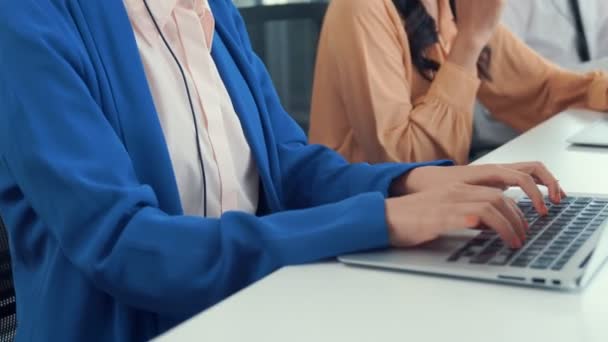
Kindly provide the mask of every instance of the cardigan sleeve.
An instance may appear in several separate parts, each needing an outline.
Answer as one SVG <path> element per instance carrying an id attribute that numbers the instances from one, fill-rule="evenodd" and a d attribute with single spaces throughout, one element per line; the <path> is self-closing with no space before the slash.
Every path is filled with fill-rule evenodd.
<path id="1" fill-rule="evenodd" d="M 3 107 L 0 117 L 0 152 L 2 167 L 2 184 L 14 184 L 12 194 L 19 193 L 19 209 L 27 212 L 26 223 L 16 218 L 7 225 L 12 241 L 31 238 L 24 227 L 35 227 L 36 233 L 54 240 L 57 250 L 45 251 L 49 258 L 66 258 L 83 277 L 117 301 L 145 311 L 185 318 L 204 309 L 282 266 L 309 262 L 358 250 L 381 247 L 388 245 L 383 196 L 377 192 L 367 193 L 320 207 L 276 213 L 263 217 L 237 212 L 229 212 L 216 219 L 168 214 L 159 208 L 156 190 L 138 180 L 129 153 L 108 120 L 94 93 L 87 85 L 92 79 L 82 75 L 81 63 L 89 58 L 73 26 L 62 21 L 65 16 L 48 2 L 36 2 L 36 6 L 29 6 L 27 23 L 8 15 L 0 15 L 0 99 Z M 28 255 L 13 255 L 21 261 Z M 26 270 L 14 269 L 24 275 Z"/>

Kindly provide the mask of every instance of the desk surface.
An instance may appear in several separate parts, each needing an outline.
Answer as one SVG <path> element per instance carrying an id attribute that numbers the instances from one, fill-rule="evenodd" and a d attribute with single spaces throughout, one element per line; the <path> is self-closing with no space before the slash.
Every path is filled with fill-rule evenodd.
<path id="1" fill-rule="evenodd" d="M 567 341 L 608 342 L 608 267 L 604 268 L 583 293 L 566 293 L 510 286 L 345 266 L 334 261 L 304 266 L 284 268 L 178 327 L 159 339 L 159 341 L 373 341 L 389 340 L 432 341 Z M 563 113 L 481 159 L 478 163 L 512 162 L 526 160 L 542 160 L 555 172 L 566 189 L 573 192 L 608 193 L 608 149 L 572 148 L 564 140 L 598 118 L 600 114 L 588 113 Z"/>

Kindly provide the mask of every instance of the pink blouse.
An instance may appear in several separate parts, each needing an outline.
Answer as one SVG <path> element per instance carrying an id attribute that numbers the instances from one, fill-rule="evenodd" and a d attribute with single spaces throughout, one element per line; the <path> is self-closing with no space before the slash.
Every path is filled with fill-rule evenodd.
<path id="1" fill-rule="evenodd" d="M 255 214 L 258 204 L 259 176 L 252 155 L 233 105 L 210 53 L 212 44 L 215 23 L 207 0 L 148 0 L 148 4 L 164 35 L 177 57 L 185 72 L 199 128 L 199 136 L 195 137 L 194 125 L 185 87 L 177 65 L 161 38 L 142 0 L 123 0 L 132 25 L 150 89 L 169 150 L 182 204 L 185 214 L 201 216 L 204 212 L 202 176 L 197 154 L 196 138 L 200 141 L 207 182 L 207 208 L 209 217 L 217 217 L 227 211 L 242 211 Z"/>

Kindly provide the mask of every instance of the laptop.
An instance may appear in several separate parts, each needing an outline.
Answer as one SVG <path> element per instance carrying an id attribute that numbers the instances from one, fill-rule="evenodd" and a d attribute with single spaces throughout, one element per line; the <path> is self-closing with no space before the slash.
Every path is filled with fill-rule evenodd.
<path id="1" fill-rule="evenodd" d="M 597 121 L 571 137 L 567 139 L 567 143 L 568 142 L 575 145 L 587 146 L 602 147 L 608 147 L 608 118 L 604 118 Z"/>
<path id="2" fill-rule="evenodd" d="M 346 264 L 453 277 L 564 290 L 578 290 L 586 286 L 608 257 L 608 197 L 592 196 L 575 196 L 564 199 L 561 203 L 556 205 L 546 201 L 549 208 L 549 215 L 542 217 L 537 214 L 528 198 L 522 197 L 518 203 L 530 225 L 527 241 L 523 247 L 517 250 L 508 248 L 494 231 L 465 230 L 445 235 L 430 243 L 412 249 L 391 249 L 352 254 L 339 257 L 340 261 Z"/>

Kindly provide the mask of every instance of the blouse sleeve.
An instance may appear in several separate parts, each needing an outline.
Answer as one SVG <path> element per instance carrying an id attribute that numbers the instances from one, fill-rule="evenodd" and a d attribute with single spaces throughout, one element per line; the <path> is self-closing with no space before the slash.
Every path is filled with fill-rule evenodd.
<path id="1" fill-rule="evenodd" d="M 480 89 L 479 98 L 494 115 L 498 119 L 521 131 L 526 130 L 570 107 L 600 111 L 608 111 L 608 77 L 603 72 L 595 72 L 583 74 L 567 71 L 544 59 L 528 47 L 504 27 L 500 27 L 490 44 L 492 51 L 491 82 L 484 82 Z"/>

